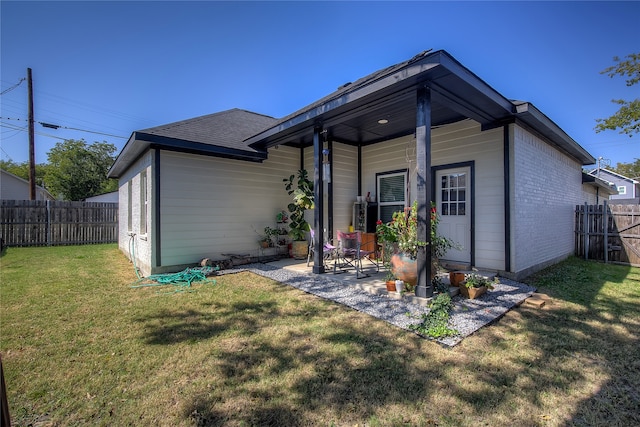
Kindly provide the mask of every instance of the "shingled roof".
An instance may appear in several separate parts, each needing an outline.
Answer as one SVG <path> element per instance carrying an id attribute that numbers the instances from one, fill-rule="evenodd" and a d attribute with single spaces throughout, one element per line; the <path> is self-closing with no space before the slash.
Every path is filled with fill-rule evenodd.
<path id="1" fill-rule="evenodd" d="M 263 161 L 266 157 L 266 153 L 248 146 L 243 141 L 249 137 L 271 126 L 276 120 L 272 117 L 240 109 L 235 108 L 229 110 L 154 127 L 133 132 L 127 143 L 118 156 L 110 170 L 108 176 L 117 179 L 126 169 L 130 163 L 150 147 L 156 147 L 199 154 L 253 161 Z"/>
<path id="2" fill-rule="evenodd" d="M 229 110 L 184 120 L 138 131 L 136 133 L 140 135 L 144 134 L 153 135 L 233 149 L 255 151 L 245 145 L 242 141 L 263 130 L 274 123 L 276 119 L 272 117 L 240 109 L 235 108 Z"/>

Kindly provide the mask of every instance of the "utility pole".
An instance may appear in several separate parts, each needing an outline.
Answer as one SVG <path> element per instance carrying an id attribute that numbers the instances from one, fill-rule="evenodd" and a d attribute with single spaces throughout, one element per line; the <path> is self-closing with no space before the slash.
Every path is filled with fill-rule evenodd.
<path id="1" fill-rule="evenodd" d="M 36 200 L 35 167 L 35 147 L 34 124 L 33 101 L 33 95 L 32 72 L 31 68 L 27 68 L 28 94 L 28 123 L 29 145 L 29 194 L 30 200 Z"/>

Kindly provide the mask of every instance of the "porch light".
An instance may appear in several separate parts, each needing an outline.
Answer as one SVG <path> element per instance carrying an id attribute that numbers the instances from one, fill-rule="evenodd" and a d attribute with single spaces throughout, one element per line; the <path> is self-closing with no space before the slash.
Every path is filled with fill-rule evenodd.
<path id="1" fill-rule="evenodd" d="M 378 124 L 387 124 L 389 121 L 386 119 L 380 119 L 376 122 L 378 122 Z"/>

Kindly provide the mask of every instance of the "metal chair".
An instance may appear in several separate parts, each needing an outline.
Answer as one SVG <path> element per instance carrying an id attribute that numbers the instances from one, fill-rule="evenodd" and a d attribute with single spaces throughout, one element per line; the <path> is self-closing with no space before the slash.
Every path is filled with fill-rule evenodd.
<path id="1" fill-rule="evenodd" d="M 371 250 L 362 250 L 362 236 L 360 231 L 346 233 L 337 230 L 337 235 L 339 244 L 336 253 L 336 257 L 334 261 L 334 274 L 344 273 L 350 268 L 355 268 L 357 279 L 371 276 L 363 271 L 363 260 L 366 260 L 373 265 L 378 273 L 379 271 L 379 265 L 377 259 L 372 257 L 376 252 Z"/>
<path id="2" fill-rule="evenodd" d="M 323 245 L 323 253 L 322 260 L 323 258 L 323 263 L 327 268 L 327 262 L 332 259 L 333 259 L 335 255 L 336 247 L 326 242 Z M 308 253 L 307 266 L 308 268 L 314 257 L 315 249 L 315 230 L 312 228 L 310 231 L 310 243 Z"/>

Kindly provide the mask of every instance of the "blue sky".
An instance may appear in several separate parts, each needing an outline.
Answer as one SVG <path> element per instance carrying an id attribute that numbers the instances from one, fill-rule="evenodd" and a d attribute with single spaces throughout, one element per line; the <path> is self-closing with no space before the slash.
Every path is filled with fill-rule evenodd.
<path id="1" fill-rule="evenodd" d="M 623 79 L 599 74 L 601 70 L 613 64 L 612 58 L 640 51 L 640 2 L 176 2 L 154 1 L 132 2 L 11 2 L 1 1 L 1 87 L 4 92 L 25 77 L 28 66 L 33 70 L 35 120 L 81 130 L 47 129 L 36 124 L 36 162 L 47 162 L 47 152 L 63 138 L 111 142 L 121 149 L 132 131 L 233 108 L 241 108 L 280 118 L 332 92 L 342 84 L 407 59 L 426 49 L 444 49 L 505 97 L 532 102 L 594 156 L 628 164 L 640 156 L 640 134 L 631 138 L 613 131 L 595 134 L 595 118 L 607 117 L 617 110 L 612 98 L 634 99 L 640 96 L 640 85 L 626 87 Z M 28 160 L 27 109 L 27 86 L 25 82 L 1 96 L 2 136 L 0 159 L 20 162 Z"/>

